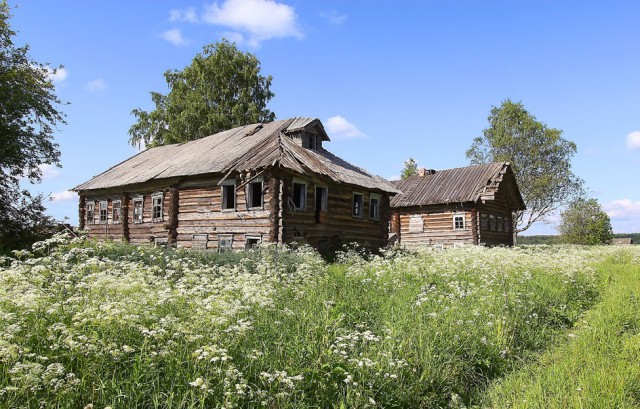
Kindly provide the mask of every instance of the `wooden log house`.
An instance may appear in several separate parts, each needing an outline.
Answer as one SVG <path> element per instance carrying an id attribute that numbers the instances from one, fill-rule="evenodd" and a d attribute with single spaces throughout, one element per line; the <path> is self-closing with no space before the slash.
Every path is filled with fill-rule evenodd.
<path id="1" fill-rule="evenodd" d="M 391 201 L 391 212 L 390 229 L 396 240 L 405 247 L 430 246 L 452 246 L 466 244 L 505 245 L 512 246 L 514 242 L 513 228 L 514 212 L 526 209 L 509 162 L 502 162 L 436 171 L 424 169 L 419 169 L 417 174 L 404 180 L 392 182 L 403 193 L 394 197 Z"/>
<path id="2" fill-rule="evenodd" d="M 151 242 L 201 249 L 243 249 L 264 241 L 278 243 L 306 242 L 322 251 L 331 251 L 342 243 L 357 242 L 377 249 L 387 243 L 390 208 L 390 196 L 400 192 L 392 184 L 331 154 L 322 145 L 330 139 L 318 119 L 297 117 L 289 119 L 243 126 L 190 142 L 147 149 L 73 189 L 79 193 L 79 225 L 93 238 L 114 239 L 137 243 Z"/>

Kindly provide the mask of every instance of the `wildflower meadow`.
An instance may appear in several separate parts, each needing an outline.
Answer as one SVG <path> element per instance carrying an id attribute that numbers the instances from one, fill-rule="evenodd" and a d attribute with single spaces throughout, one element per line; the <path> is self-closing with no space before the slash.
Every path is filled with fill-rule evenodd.
<path id="1" fill-rule="evenodd" d="M 550 246 L 502 248 L 465 247 L 445 250 L 409 252 L 392 249 L 375 256 L 353 248 L 338 254 L 335 262 L 327 263 L 308 246 L 295 249 L 266 245 L 248 252 L 220 254 L 57 237 L 0 260 L 0 407 L 57 408 L 329 408 L 550 407 L 597 407 L 613 401 L 616 407 L 636 407 L 640 404 L 638 312 L 640 252 L 637 248 Z M 617 376 L 598 369 L 619 364 Z M 604 380 L 609 394 L 598 391 Z"/>

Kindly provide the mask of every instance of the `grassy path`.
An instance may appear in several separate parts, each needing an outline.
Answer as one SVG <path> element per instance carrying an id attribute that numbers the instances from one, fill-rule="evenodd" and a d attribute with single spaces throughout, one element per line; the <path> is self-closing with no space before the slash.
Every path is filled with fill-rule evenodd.
<path id="1" fill-rule="evenodd" d="M 600 303 L 587 313 L 581 323 L 572 331 L 568 333 L 566 342 L 542 355 L 538 363 L 526 367 L 494 385 L 487 393 L 487 399 L 483 406 L 499 408 L 509 407 L 516 408 L 640 408 L 640 266 L 628 257 L 611 257 L 597 267 L 607 282 L 606 290 Z"/>

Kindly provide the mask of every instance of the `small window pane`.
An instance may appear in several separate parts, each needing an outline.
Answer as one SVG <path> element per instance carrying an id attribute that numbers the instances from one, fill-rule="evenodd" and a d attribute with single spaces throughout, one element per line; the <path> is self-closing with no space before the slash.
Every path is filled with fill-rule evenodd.
<path id="1" fill-rule="evenodd" d="M 232 250 L 233 246 L 233 236 L 231 235 L 221 235 L 219 236 L 218 237 L 218 247 L 219 251 L 225 251 Z"/>
<path id="2" fill-rule="evenodd" d="M 99 219 L 101 223 L 106 223 L 107 221 L 107 203 L 106 201 L 102 201 L 101 200 L 100 205 Z"/>
<path id="3" fill-rule="evenodd" d="M 154 222 L 158 221 L 162 221 L 163 217 L 163 200 L 162 196 L 153 196 L 152 201 L 152 218 Z"/>
<path id="4" fill-rule="evenodd" d="M 484 213 L 481 213 L 480 218 L 480 226 L 481 230 L 488 230 L 489 228 L 488 215 Z"/>
<path id="5" fill-rule="evenodd" d="M 121 202 L 119 201 L 114 201 L 112 205 L 112 219 L 113 223 L 118 223 L 120 222 L 121 214 Z"/>
<path id="6" fill-rule="evenodd" d="M 87 224 L 94 224 L 95 222 L 95 204 L 93 203 L 87 203 L 86 208 L 87 208 L 86 215 L 87 220 Z"/>
<path id="7" fill-rule="evenodd" d="M 496 218 L 494 215 L 490 215 L 489 217 L 490 229 L 492 231 L 496 231 Z"/>
<path id="8" fill-rule="evenodd" d="M 379 220 L 379 197 L 375 196 L 372 195 L 370 199 L 369 214 L 370 219 L 375 220 Z"/>
<path id="9" fill-rule="evenodd" d="M 463 214 L 457 214 L 455 215 L 454 216 L 454 229 L 464 229 L 465 227 L 465 215 Z"/>
<path id="10" fill-rule="evenodd" d="M 143 221 L 143 200 L 141 199 L 135 199 L 133 203 L 133 219 L 134 223 L 142 223 Z"/>
<path id="11" fill-rule="evenodd" d="M 352 215 L 355 217 L 363 217 L 363 195 L 359 193 L 354 193 L 353 196 Z"/>

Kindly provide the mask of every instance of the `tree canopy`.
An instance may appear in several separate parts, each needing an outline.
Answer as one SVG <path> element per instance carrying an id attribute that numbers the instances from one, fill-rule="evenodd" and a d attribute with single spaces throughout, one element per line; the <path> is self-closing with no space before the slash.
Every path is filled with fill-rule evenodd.
<path id="1" fill-rule="evenodd" d="M 155 105 L 155 109 L 149 112 L 136 108 L 131 112 L 138 120 L 129 130 L 131 145 L 158 146 L 194 140 L 235 127 L 260 122 L 269 122 L 275 120 L 275 114 L 265 106 L 274 95 L 270 89 L 272 77 L 260 75 L 260 63 L 255 55 L 238 50 L 235 45 L 224 39 L 216 44 L 205 46 L 202 53 L 197 54 L 192 63 L 181 71 L 168 69 L 164 74 L 169 90 L 167 95 L 156 92 L 151 92 L 152 101 Z"/>
<path id="2" fill-rule="evenodd" d="M 534 222 L 547 219 L 549 215 L 581 195 L 583 182 L 571 171 L 571 161 L 577 150 L 576 144 L 562 137 L 562 131 L 548 126 L 538 120 L 526 110 L 522 103 L 507 99 L 498 107 L 492 107 L 488 120 L 490 125 L 483 131 L 483 136 L 475 138 L 466 155 L 472 164 L 476 164 L 507 161 L 511 163 L 527 210 L 518 212 L 513 230 L 517 233 L 527 230 Z"/>
<path id="3" fill-rule="evenodd" d="M 408 160 L 404 162 L 404 167 L 401 174 L 401 179 L 407 179 L 412 176 L 416 174 L 417 174 L 417 164 L 414 158 L 409 158 Z"/>
<path id="4" fill-rule="evenodd" d="M 57 109 L 61 102 L 55 94 L 55 87 L 50 79 L 52 72 L 48 66 L 30 59 L 28 46 L 16 47 L 12 41 L 16 33 L 11 28 L 9 22 L 11 16 L 6 1 L 1 1 L 0 6 L 0 96 L 0 177 L 0 249 L 15 248 L 27 243 L 43 226 L 51 223 L 50 218 L 44 215 L 43 196 L 31 196 L 27 190 L 21 189 L 20 180 L 24 178 L 33 183 L 40 182 L 42 177 L 41 166 L 48 164 L 59 165 L 60 153 L 52 138 L 57 125 L 64 122 L 64 115 Z"/>
<path id="5" fill-rule="evenodd" d="M 604 211 L 596 199 L 591 199 L 587 200 L 580 198 L 571 203 L 566 210 L 561 213 L 561 222 L 558 229 L 564 241 L 569 243 L 590 245 L 607 243 L 614 237 L 609 216 Z"/>

